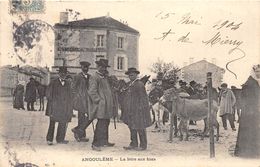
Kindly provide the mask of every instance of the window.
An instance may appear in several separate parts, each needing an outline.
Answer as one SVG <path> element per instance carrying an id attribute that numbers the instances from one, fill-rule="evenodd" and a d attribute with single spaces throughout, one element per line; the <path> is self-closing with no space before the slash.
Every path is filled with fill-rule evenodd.
<path id="1" fill-rule="evenodd" d="M 123 70 L 124 68 L 124 57 L 118 57 L 117 60 L 117 69 L 119 70 Z"/>
<path id="2" fill-rule="evenodd" d="M 97 47 L 104 47 L 104 35 L 97 35 Z"/>
<path id="3" fill-rule="evenodd" d="M 122 37 L 118 37 L 118 47 L 119 49 L 123 49 L 123 42 L 124 38 Z"/>
<path id="4" fill-rule="evenodd" d="M 127 70 L 128 66 L 128 60 L 126 55 L 122 54 L 119 54 L 115 56 L 114 61 L 114 70 L 119 71 L 123 71 Z"/>

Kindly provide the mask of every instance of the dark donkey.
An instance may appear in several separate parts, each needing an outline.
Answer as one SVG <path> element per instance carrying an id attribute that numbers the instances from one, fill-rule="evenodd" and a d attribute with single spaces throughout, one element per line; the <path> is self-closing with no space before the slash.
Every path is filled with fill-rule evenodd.
<path id="1" fill-rule="evenodd" d="M 37 90 L 39 97 L 40 102 L 40 106 L 39 111 L 44 111 L 44 98 L 46 95 L 46 90 L 47 86 L 42 84 L 39 82 L 37 82 L 36 87 L 37 85 Z"/>

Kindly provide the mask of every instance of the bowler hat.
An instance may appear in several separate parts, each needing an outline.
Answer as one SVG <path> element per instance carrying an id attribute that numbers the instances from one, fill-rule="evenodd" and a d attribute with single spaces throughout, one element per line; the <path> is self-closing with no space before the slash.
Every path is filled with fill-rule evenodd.
<path id="1" fill-rule="evenodd" d="M 63 73 L 68 73 L 67 67 L 65 66 L 60 66 L 58 70 L 56 71 Z"/>
<path id="2" fill-rule="evenodd" d="M 196 83 L 193 79 L 190 83 L 190 85 L 195 85 Z"/>
<path id="3" fill-rule="evenodd" d="M 228 85 L 226 83 L 222 83 L 221 86 L 221 88 L 226 88 Z"/>
<path id="4" fill-rule="evenodd" d="M 128 74 L 133 73 L 140 74 L 140 73 L 136 68 L 132 67 L 133 68 L 128 68 L 128 71 L 124 73 L 127 75 L 130 75 Z"/>
<path id="5" fill-rule="evenodd" d="M 96 64 L 100 66 L 106 67 L 110 67 L 108 64 L 108 60 L 106 59 L 100 59 L 99 61 L 95 61 Z"/>
<path id="6" fill-rule="evenodd" d="M 91 64 L 89 62 L 85 61 L 80 61 L 80 65 L 83 66 L 90 66 Z"/>

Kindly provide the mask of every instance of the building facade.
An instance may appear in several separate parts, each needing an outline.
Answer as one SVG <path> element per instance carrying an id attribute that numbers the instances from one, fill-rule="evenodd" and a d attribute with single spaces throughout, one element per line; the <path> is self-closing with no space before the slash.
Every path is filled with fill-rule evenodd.
<path id="1" fill-rule="evenodd" d="M 211 72 L 212 74 L 212 84 L 215 88 L 220 86 L 222 82 L 225 71 L 224 69 L 212 63 L 210 63 L 205 60 L 201 60 L 201 61 L 196 62 L 181 68 L 180 73 L 180 79 L 185 80 L 183 81 L 189 82 L 193 80 L 200 84 L 205 85 L 205 84 L 207 80 L 206 74 L 207 76 L 207 72 Z"/>
<path id="2" fill-rule="evenodd" d="M 80 66 L 79 61 L 85 60 L 91 63 L 90 70 L 91 74 L 96 68 L 95 60 L 96 61 L 102 58 L 108 59 L 110 67 L 112 68 L 108 68 L 110 75 L 115 75 L 119 78 L 126 78 L 125 74 L 124 74 L 128 67 L 134 67 L 138 68 L 138 43 L 140 35 L 138 31 L 108 16 L 80 20 L 76 21 L 68 22 L 68 16 L 66 12 L 61 14 L 60 23 L 55 24 L 55 57 L 52 76 L 58 75 L 56 71 L 59 66 L 67 66 L 69 71 L 72 75 L 80 72 Z"/>

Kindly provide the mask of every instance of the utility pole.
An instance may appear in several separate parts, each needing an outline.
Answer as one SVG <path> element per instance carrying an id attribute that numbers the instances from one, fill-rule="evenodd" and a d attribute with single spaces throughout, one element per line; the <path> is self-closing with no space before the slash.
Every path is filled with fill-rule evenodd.
<path id="1" fill-rule="evenodd" d="M 212 74 L 213 73 L 209 72 L 207 74 L 207 89 L 208 105 L 208 117 L 209 133 L 210 133 L 209 135 L 210 141 L 209 139 L 210 143 L 210 158 L 214 158 L 215 157 L 215 153 L 214 138 L 213 120 L 213 113 L 214 115 L 212 108 Z"/>

